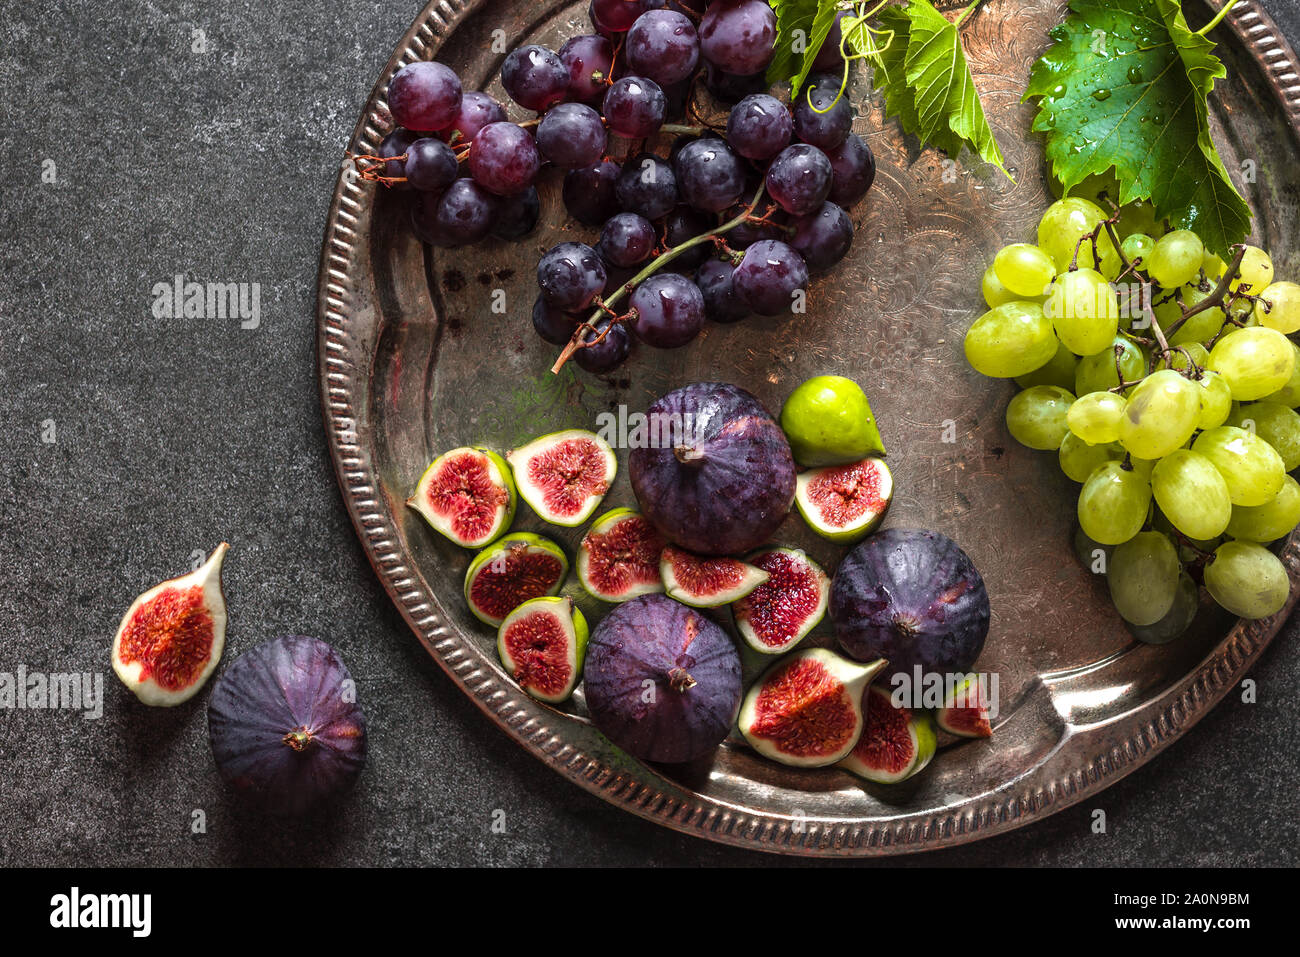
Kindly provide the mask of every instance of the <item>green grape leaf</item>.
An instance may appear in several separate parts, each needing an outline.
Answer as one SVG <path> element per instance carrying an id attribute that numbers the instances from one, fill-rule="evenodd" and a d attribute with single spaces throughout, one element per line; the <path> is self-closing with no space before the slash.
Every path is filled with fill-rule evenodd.
<path id="1" fill-rule="evenodd" d="M 879 13 L 882 30 L 892 33 L 884 50 L 871 51 L 847 18 L 842 26 L 850 44 L 857 52 L 871 56 L 875 64 L 874 87 L 884 95 L 887 115 L 896 116 L 905 131 L 918 137 L 923 143 L 935 146 L 955 159 L 964 145 L 1007 175 L 1003 155 L 985 116 L 961 44 L 957 24 L 940 14 L 928 0 L 909 0 L 905 7 L 888 6 Z"/>
<path id="2" fill-rule="evenodd" d="M 1149 198 L 1158 216 L 1197 233 L 1211 250 L 1227 260 L 1231 246 L 1250 232 L 1251 210 L 1233 184 L 1210 135 L 1207 100 L 1216 80 L 1227 75 L 1225 66 L 1213 55 L 1214 43 L 1189 29 L 1177 0 L 1070 0 L 1071 14 L 1051 35 L 1055 43 L 1033 66 L 1025 98 L 1040 97 L 1033 130 L 1046 133 L 1046 152 L 1053 172 L 1067 193 L 1085 178 L 1113 169 L 1120 188 L 1120 204 Z"/>
<path id="3" fill-rule="evenodd" d="M 766 79 L 769 85 L 789 80 L 792 96 L 797 96 L 835 20 L 840 0 L 769 0 L 777 19 L 777 35 L 774 47 L 774 57 L 766 72 Z"/>

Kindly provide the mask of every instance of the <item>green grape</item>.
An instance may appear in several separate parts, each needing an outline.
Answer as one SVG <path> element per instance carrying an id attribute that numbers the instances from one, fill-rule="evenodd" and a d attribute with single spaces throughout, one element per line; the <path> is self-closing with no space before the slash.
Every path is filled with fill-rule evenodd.
<path id="1" fill-rule="evenodd" d="M 1293 353 L 1294 365 L 1292 376 L 1284 386 L 1277 391 L 1265 397 L 1268 401 L 1274 401 L 1292 408 L 1300 407 L 1300 348 L 1288 339 Z"/>
<path id="2" fill-rule="evenodd" d="M 1224 478 L 1233 505 L 1259 506 L 1269 502 L 1280 490 L 1286 473 L 1281 457 L 1268 443 L 1254 434 L 1238 427 L 1222 426 L 1201 433 L 1192 445 L 1192 449 L 1208 458 Z"/>
<path id="3" fill-rule="evenodd" d="M 1300 484 L 1292 476 L 1286 475 L 1281 488 L 1271 501 L 1259 506 L 1234 506 L 1226 531 L 1231 537 L 1263 543 L 1271 542 L 1286 536 L 1300 523 Z"/>
<path id="4" fill-rule="evenodd" d="M 1119 385 L 1115 348 L 1120 347 L 1119 367 L 1123 373 L 1125 381 L 1132 382 L 1141 379 L 1145 373 L 1147 359 L 1140 347 L 1129 337 L 1119 333 L 1114 339 L 1111 345 L 1096 353 L 1080 359 L 1076 371 L 1074 393 L 1080 395 L 1112 389 Z"/>
<path id="5" fill-rule="evenodd" d="M 1054 385 L 1069 390 L 1073 389 L 1078 358 L 1058 340 L 1056 352 L 1052 359 L 1042 366 L 1024 375 L 1015 377 L 1014 381 L 1023 388 L 1039 385 Z"/>
<path id="6" fill-rule="evenodd" d="M 1167 369 L 1154 372 L 1140 383 L 1131 394 L 1119 426 L 1119 442 L 1133 455 L 1147 459 L 1159 459 L 1185 444 L 1197 427 L 1201 412 L 1201 397 L 1199 388 L 1179 373 Z"/>
<path id="7" fill-rule="evenodd" d="M 1261 325 L 1258 313 L 1252 300 L 1244 298 L 1231 299 L 1227 306 L 1228 315 L 1236 322 L 1247 327 Z"/>
<path id="8" fill-rule="evenodd" d="M 1283 334 L 1289 334 L 1300 331 L 1300 285 L 1287 281 L 1280 281 L 1267 286 L 1261 294 L 1262 301 L 1255 310 L 1260 325 L 1266 328 L 1273 329 Z"/>
<path id="9" fill-rule="evenodd" d="M 1200 342 L 1193 342 L 1174 349 L 1171 356 L 1160 360 L 1156 368 L 1171 368 L 1180 372 L 1187 372 L 1193 362 L 1197 368 L 1203 368 L 1208 360 L 1209 353 Z"/>
<path id="10" fill-rule="evenodd" d="M 1274 266 L 1267 252 L 1257 247 L 1247 245 L 1239 270 L 1237 279 L 1231 284 L 1231 288 L 1257 294 L 1272 283 L 1274 275 Z"/>
<path id="11" fill-rule="evenodd" d="M 1232 410 L 1225 423 L 1253 432 L 1276 450 L 1283 461 L 1285 471 L 1289 472 L 1300 467 L 1300 414 L 1279 402 L 1261 401 L 1240 406 Z"/>
<path id="12" fill-rule="evenodd" d="M 1198 380 L 1193 380 L 1201 389 L 1200 395 L 1201 407 L 1197 428 L 1203 430 L 1215 428 L 1225 423 L 1232 409 L 1232 399 L 1230 390 L 1226 382 L 1219 373 L 1207 370 L 1203 370 Z"/>
<path id="13" fill-rule="evenodd" d="M 1205 251 L 1202 241 L 1195 233 L 1184 229 L 1170 231 L 1156 242 L 1147 265 L 1147 272 L 1154 281 L 1166 290 L 1173 290 L 1191 281 L 1199 272 Z"/>
<path id="14" fill-rule="evenodd" d="M 1116 225 L 1117 233 L 1122 237 L 1128 237 L 1135 234 L 1148 236 L 1153 241 L 1164 232 L 1157 221 L 1154 208 L 1150 202 L 1143 200 L 1127 203 L 1119 210 L 1119 219 Z M 1111 197 L 1118 201 L 1118 192 Z"/>
<path id="15" fill-rule="evenodd" d="M 1168 337 L 1170 345 L 1202 344 L 1211 340 L 1219 333 L 1225 322 L 1224 312 L 1218 305 L 1192 315 Z M 1157 319 L 1166 332 L 1182 317 L 1183 312 L 1175 299 L 1155 308 Z M 1210 294 L 1193 285 L 1186 285 L 1181 290 L 1183 305 L 1189 310 L 1204 300 Z M 1172 315 L 1167 311 L 1173 306 Z"/>
<path id="16" fill-rule="evenodd" d="M 1080 527 L 1076 527 L 1074 533 L 1072 542 L 1074 551 L 1080 562 L 1091 574 L 1106 574 L 1115 546 L 1104 545 L 1090 538 Z"/>
<path id="17" fill-rule="evenodd" d="M 1155 244 L 1155 240 L 1151 236 L 1144 233 L 1134 233 L 1125 237 L 1121 244 L 1121 252 L 1130 262 L 1136 264 L 1138 268 L 1143 269 L 1150 256 Z"/>
<path id="18" fill-rule="evenodd" d="M 1124 456 L 1124 450 L 1116 443 L 1090 445 L 1072 432 L 1068 432 L 1062 441 L 1058 454 L 1058 458 L 1062 472 L 1074 482 L 1084 483 L 1098 466 L 1109 461 L 1120 461 Z"/>
<path id="19" fill-rule="evenodd" d="M 1026 302 L 1011 302 L 988 311 L 978 318 L 967 332 L 964 344 L 966 358 L 974 369 L 984 375 L 996 378 L 1010 378 L 1034 371 L 1052 359 L 1056 352 L 1057 340 L 1051 325 L 1039 304 Z"/>
<path id="20" fill-rule="evenodd" d="M 1140 641 L 1146 644 L 1157 645 L 1167 644 L 1184 634 L 1193 622 L 1199 609 L 1199 590 L 1195 582 L 1186 571 L 1180 571 L 1174 598 L 1169 611 L 1156 623 L 1145 626 L 1139 626 L 1126 622 L 1129 632 Z"/>
<path id="21" fill-rule="evenodd" d="M 993 264 L 996 278 L 1008 290 L 1022 297 L 1037 297 L 1043 294 L 1055 275 L 1054 261 L 1047 253 L 1035 246 L 1027 243 L 1016 243 L 1003 248 L 996 254 Z"/>
<path id="22" fill-rule="evenodd" d="M 1207 368 L 1220 373 L 1227 382 L 1235 400 L 1246 401 L 1262 398 L 1280 389 L 1288 383 L 1295 369 L 1295 354 L 1285 336 L 1273 329 L 1255 327 L 1234 330 L 1219 340 L 1211 350 Z"/>
<path id="23" fill-rule="evenodd" d="M 1068 430 L 1066 420 L 1068 411 L 1075 399 L 1069 391 L 1053 386 L 1035 386 L 1022 391 L 1012 398 L 1006 410 L 1006 420 L 1009 431 L 1016 440 L 1029 448 L 1046 451 L 1058 449 Z"/>
<path id="24" fill-rule="evenodd" d="M 1077 505 L 1079 523 L 1086 535 L 1103 544 L 1117 545 L 1129 540 L 1140 531 L 1146 520 L 1153 492 L 1147 479 L 1135 469 L 1125 469 L 1120 462 L 1109 461 L 1098 466 L 1084 483 Z"/>
<path id="25" fill-rule="evenodd" d="M 981 283 L 984 300 L 990 308 L 995 308 L 1010 302 L 1019 300 L 1023 298 L 1009 290 L 998 280 L 994 266 L 991 262 L 983 274 Z"/>
<path id="26" fill-rule="evenodd" d="M 1233 512 L 1226 482 L 1210 460 L 1197 452 L 1179 449 L 1160 459 L 1153 469 L 1151 480 L 1154 497 L 1160 509 L 1174 527 L 1189 538 L 1201 540 L 1216 538 L 1225 531 Z"/>
<path id="27" fill-rule="evenodd" d="M 1095 203 L 1080 197 L 1068 197 L 1053 203 L 1045 212 L 1040 220 L 1037 232 L 1038 246 L 1053 259 L 1058 274 L 1068 271 L 1078 249 L 1077 265 L 1096 268 L 1096 254 L 1100 254 L 1102 262 L 1099 271 L 1110 280 L 1118 277 L 1121 266 L 1118 254 L 1109 235 L 1103 228 L 1095 241 L 1080 242 L 1108 217 Z"/>
<path id="28" fill-rule="evenodd" d="M 1210 250 L 1206 249 L 1201 265 L 1201 270 L 1211 284 L 1215 284 L 1226 270 L 1226 264 L 1222 258 Z"/>
<path id="29" fill-rule="evenodd" d="M 1113 340 L 1118 330 L 1119 306 L 1114 290 L 1101 274 L 1091 269 L 1080 269 L 1060 275 L 1050 287 L 1044 310 L 1051 320 L 1061 342 L 1076 355 L 1091 355 L 1106 348 Z"/>
<path id="30" fill-rule="evenodd" d="M 1149 483 L 1155 466 L 1158 460 L 1140 458 L 1129 455 L 1129 463 L 1131 467 Z M 1121 445 L 1121 451 L 1124 451 Z"/>
<path id="31" fill-rule="evenodd" d="M 1081 397 L 1071 406 L 1067 416 L 1067 423 L 1071 432 L 1087 443 L 1094 445 L 1117 442 L 1119 432 L 1119 423 L 1124 414 L 1127 402 L 1124 397 L 1108 392 L 1094 392 Z"/>
<path id="32" fill-rule="evenodd" d="M 1285 567 L 1275 555 L 1258 543 L 1235 540 L 1223 543 L 1215 550 L 1214 557 L 1204 569 L 1204 582 L 1212 598 L 1231 613 L 1247 619 L 1266 618 L 1282 610 L 1289 596 L 1290 584 Z"/>
<path id="33" fill-rule="evenodd" d="M 1148 626 L 1160 621 L 1171 608 L 1177 589 L 1181 567 L 1175 547 L 1168 537 L 1158 532 L 1151 531 L 1140 533 L 1114 548 L 1107 577 L 1112 601 L 1123 619 L 1135 625 Z"/>

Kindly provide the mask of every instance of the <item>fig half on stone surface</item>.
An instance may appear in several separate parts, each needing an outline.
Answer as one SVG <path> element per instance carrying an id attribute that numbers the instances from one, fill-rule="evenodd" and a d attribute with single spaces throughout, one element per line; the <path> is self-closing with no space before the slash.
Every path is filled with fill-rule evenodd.
<path id="1" fill-rule="evenodd" d="M 407 504 L 416 511 L 436 530 L 458 545 L 469 548 L 480 548 L 494 540 L 508 529 L 514 517 L 517 501 L 516 489 L 508 466 L 498 454 L 480 448 L 460 447 L 449 451 L 440 456 L 426 469 Z"/>
<path id="2" fill-rule="evenodd" d="M 586 702 L 596 727 L 618 746 L 644 760 L 673 764 L 693 760 L 708 754 L 729 735 L 742 697 L 741 660 L 731 638 L 716 624 L 697 611 L 660 594 L 643 595 L 618 606 L 597 625 L 589 645 L 584 684 Z"/>
<path id="3" fill-rule="evenodd" d="M 204 685 L 216 667 L 224 647 L 227 613 L 220 575 L 228 544 L 222 541 L 203 565 L 189 574 L 163 582 L 137 597 L 120 623 L 112 647 L 112 666 L 119 679 L 147 706 L 173 706 L 188 700 Z"/>
<path id="4" fill-rule="evenodd" d="M 894 705 L 889 692 L 879 685 L 872 685 L 867 690 L 864 700 L 866 723 L 863 733 L 857 744 L 840 765 L 854 774 L 872 782 L 885 784 L 898 783 L 916 774 L 929 764 L 936 751 L 936 738 L 932 719 L 924 712 Z"/>
<path id="5" fill-rule="evenodd" d="M 356 685 L 336 651 L 322 640 L 293 634 L 259 645 L 236 659 L 218 680 L 209 703 L 208 720 L 211 748 L 223 780 L 271 814 L 283 816 L 305 813 L 350 789 L 362 771 L 367 755 L 366 721 L 357 700 Z"/>
<path id="6" fill-rule="evenodd" d="M 577 574 L 584 589 L 595 598 L 610 602 L 622 602 L 640 596 L 665 590 L 660 573 L 660 557 L 666 544 L 656 528 L 640 513 L 628 508 L 616 508 L 599 517 L 584 536 L 577 554 Z"/>
<path id="7" fill-rule="evenodd" d="M 663 549 L 660 559 L 660 574 L 668 595 L 682 603 L 696 607 L 715 607 L 734 602 L 746 596 L 770 577 L 768 572 L 735 558 L 723 557 L 702 557 L 670 545 Z"/>
<path id="8" fill-rule="evenodd" d="M 571 429 L 543 436 L 507 454 L 520 494 L 540 518 L 552 524 L 568 527 L 580 526 L 593 513 L 611 487 L 617 472 L 617 459 L 607 441 L 586 430 Z"/>
<path id="9" fill-rule="evenodd" d="M 891 472 L 882 458 L 869 457 L 858 462 L 809 470 L 797 476 L 796 504 L 800 513 L 815 532 L 828 540 L 843 543 L 856 542 L 879 526 L 892 499 L 893 485 Z"/>
<path id="10" fill-rule="evenodd" d="M 794 461 L 785 434 L 755 396 L 736 386 L 723 383 L 695 383 L 665 394 L 647 409 L 645 430 L 629 454 L 629 473 L 633 491 L 642 511 L 670 541 L 701 555 L 739 554 L 763 544 L 781 524 L 793 504 L 796 481 Z"/>
<path id="11" fill-rule="evenodd" d="M 582 675 L 588 640 L 588 628 L 585 618 L 568 597 L 545 596 L 526 601 L 506 615 L 498 631 L 498 654 L 503 666 L 526 693 L 539 700 L 554 704 L 561 703 L 571 695 Z"/>
<path id="12" fill-rule="evenodd" d="M 776 662 L 750 689 L 740 710 L 739 727 L 746 740 L 758 753 L 786 765 L 797 767 L 824 767 L 844 759 L 857 743 L 864 729 L 863 694 L 872 679 L 887 665 L 883 659 L 864 665 L 848 660 L 826 649 L 812 648 Z"/>
<path id="13" fill-rule="evenodd" d="M 733 613 L 738 631 L 749 646 L 763 654 L 780 654 L 795 646 L 823 619 L 827 608 L 831 582 L 829 576 L 800 549 L 774 547 L 749 555 L 750 564 L 768 573 L 768 579 L 733 605 Z"/>
<path id="14" fill-rule="evenodd" d="M 467 569 L 464 585 L 464 595 L 471 612 L 483 622 L 498 627 L 509 612 L 529 599 L 558 594 L 568 573 L 569 563 L 562 549 L 553 541 L 532 533 L 512 533 L 499 539 L 476 556 Z"/>

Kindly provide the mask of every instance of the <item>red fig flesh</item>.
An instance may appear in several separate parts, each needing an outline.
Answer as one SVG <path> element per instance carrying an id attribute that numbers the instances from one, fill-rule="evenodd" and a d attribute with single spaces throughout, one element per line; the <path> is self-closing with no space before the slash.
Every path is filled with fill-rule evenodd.
<path id="1" fill-rule="evenodd" d="M 732 606 L 738 630 L 750 647 L 764 654 L 780 654 L 798 643 L 822 620 L 827 608 L 831 581 L 827 574 L 801 550 L 779 547 L 761 551 L 749 557 L 750 564 L 768 573 L 770 578 Z"/>
<path id="2" fill-rule="evenodd" d="M 722 557 L 702 557 L 670 545 L 663 550 L 660 562 L 660 573 L 668 594 L 674 599 L 696 607 L 714 607 L 734 602 L 746 596 L 770 577 L 768 572 L 734 558 Z"/>
<path id="3" fill-rule="evenodd" d="M 516 510 L 516 491 L 508 466 L 496 453 L 476 448 L 461 447 L 440 455 L 425 471 L 407 504 L 421 515 L 430 526 L 458 545 L 469 548 L 477 548 L 488 544 L 508 529 Z"/>
<path id="4" fill-rule="evenodd" d="M 229 546 L 223 541 L 200 568 L 184 576 L 166 581 L 138 596 L 121 621 L 111 649 L 114 672 L 143 703 L 154 706 L 174 706 L 191 698 L 211 676 L 223 651 L 227 616 L 220 578 L 221 566 Z"/>
<path id="5" fill-rule="evenodd" d="M 574 429 L 543 436 L 506 455 L 521 495 L 540 518 L 553 524 L 571 527 L 580 525 L 592 514 L 610 488 L 617 472 L 617 460 L 610 446 L 600 437 L 588 431 Z"/>
<path id="6" fill-rule="evenodd" d="M 659 562 L 665 543 L 658 531 L 643 515 L 630 509 L 614 509 L 597 519 L 582 540 L 577 557 L 577 572 L 583 587 L 594 597 L 611 602 L 621 602 L 643 595 L 663 591 Z"/>

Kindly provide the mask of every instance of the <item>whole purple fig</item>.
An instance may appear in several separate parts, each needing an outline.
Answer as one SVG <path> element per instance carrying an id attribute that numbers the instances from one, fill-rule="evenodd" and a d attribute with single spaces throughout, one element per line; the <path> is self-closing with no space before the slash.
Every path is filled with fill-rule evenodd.
<path id="1" fill-rule="evenodd" d="M 760 546 L 781 525 L 794 500 L 796 481 L 795 464 L 785 434 L 755 396 L 737 386 L 721 383 L 695 383 L 668 393 L 648 407 L 644 434 L 635 438 L 629 458 L 630 483 L 642 511 L 667 538 L 693 552 L 710 555 L 737 554 Z"/>
<path id="2" fill-rule="evenodd" d="M 650 761 L 678 763 L 696 759 L 710 752 L 727 736 L 734 723 L 742 698 L 741 661 L 733 642 L 718 625 L 695 610 L 659 594 L 650 594 L 622 603 L 600 622 L 589 640 L 584 675 L 586 703 L 595 724 L 614 743 L 635 756 Z"/>
<path id="3" fill-rule="evenodd" d="M 364 766 L 367 748 L 365 719 L 356 699 L 354 682 L 335 650 L 325 642 L 306 636 L 287 636 L 263 644 L 240 656 L 222 675 L 211 696 L 208 715 L 211 748 L 222 777 L 237 790 L 252 798 L 270 813 L 283 816 L 301 814 L 351 788 Z"/>

